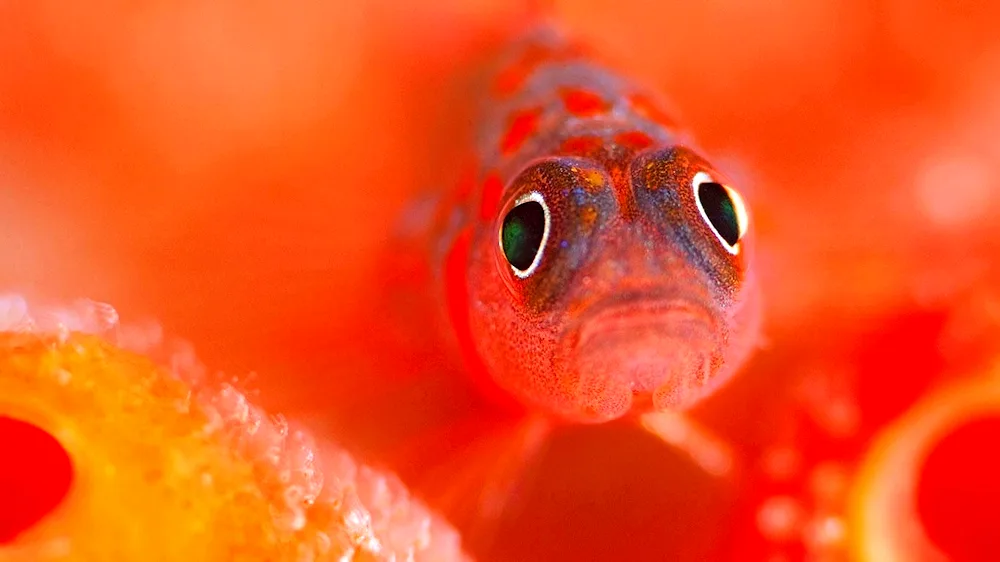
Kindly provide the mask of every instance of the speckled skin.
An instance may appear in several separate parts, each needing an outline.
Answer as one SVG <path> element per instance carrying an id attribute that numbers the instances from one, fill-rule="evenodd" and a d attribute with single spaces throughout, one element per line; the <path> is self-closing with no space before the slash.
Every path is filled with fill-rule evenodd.
<path id="1" fill-rule="evenodd" d="M 757 290 L 749 263 L 749 235 L 742 240 L 737 256 L 726 252 L 698 212 L 692 185 L 693 175 L 702 170 L 721 183 L 729 182 L 700 155 L 650 94 L 599 64 L 555 28 L 535 27 L 500 57 L 487 84 L 476 134 L 476 169 L 447 199 L 448 208 L 438 213 L 437 238 L 433 248 L 450 319 L 472 373 L 489 378 L 527 407 L 572 422 L 599 422 L 656 409 L 686 409 L 717 389 L 743 362 L 756 342 L 759 322 Z M 537 270 L 525 280 L 515 276 L 505 260 L 497 238 L 503 219 L 520 195 L 539 191 L 551 211 L 551 233 Z"/>

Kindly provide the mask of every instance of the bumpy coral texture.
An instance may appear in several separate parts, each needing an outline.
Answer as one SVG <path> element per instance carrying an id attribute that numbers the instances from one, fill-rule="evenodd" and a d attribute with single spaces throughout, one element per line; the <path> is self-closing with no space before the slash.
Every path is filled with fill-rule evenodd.
<path id="1" fill-rule="evenodd" d="M 215 384 L 187 346 L 165 342 L 156 327 L 118 327 L 114 308 L 85 301 L 71 308 L 50 309 L 32 314 L 22 297 L 0 297 L 0 415 L 31 423 L 55 436 L 67 451 L 74 465 L 73 486 L 60 506 L 34 526 L 0 549 L 0 560 L 427 560 L 464 560 L 456 532 L 410 495 L 397 478 L 360 464 L 345 451 L 329 443 L 318 443 L 304 431 L 292 428 L 282 417 L 267 415 L 232 384 Z"/>

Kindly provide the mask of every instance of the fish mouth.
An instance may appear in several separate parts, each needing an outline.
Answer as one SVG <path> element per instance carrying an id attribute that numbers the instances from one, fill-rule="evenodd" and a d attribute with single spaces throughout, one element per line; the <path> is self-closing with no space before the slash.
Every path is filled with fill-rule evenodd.
<path id="1" fill-rule="evenodd" d="M 717 330 L 718 322 L 709 308 L 690 298 L 672 298 L 652 293 L 627 293 L 604 298 L 590 306 L 571 328 L 566 341 L 567 358 L 578 379 L 578 393 L 587 408 L 602 417 L 611 418 L 623 416 L 636 401 L 649 402 L 657 409 L 679 409 L 688 407 L 703 395 L 719 362 L 722 338 Z"/>

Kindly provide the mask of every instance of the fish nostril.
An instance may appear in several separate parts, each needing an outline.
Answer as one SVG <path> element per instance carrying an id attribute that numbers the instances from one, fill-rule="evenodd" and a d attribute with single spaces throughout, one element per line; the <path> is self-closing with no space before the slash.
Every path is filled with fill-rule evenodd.
<path id="1" fill-rule="evenodd" d="M 19 535 L 29 529 L 57 507 L 68 493 L 73 476 L 73 467 L 68 453 L 54 437 L 35 425 L 10 417 L 0 416 L 0 450 L 4 451 L 4 460 L 0 462 L 0 545 L 10 543 Z"/>

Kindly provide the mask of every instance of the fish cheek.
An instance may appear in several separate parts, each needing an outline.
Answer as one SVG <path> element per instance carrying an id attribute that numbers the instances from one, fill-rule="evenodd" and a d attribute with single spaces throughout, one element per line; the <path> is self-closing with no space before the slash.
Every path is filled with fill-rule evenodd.
<path id="1" fill-rule="evenodd" d="M 469 268 L 470 310 L 470 330 L 476 350 L 491 379 L 500 387 L 524 404 L 540 404 L 541 389 L 547 384 L 545 377 L 552 372 L 552 332 L 545 327 L 546 315 L 532 312 L 526 302 L 530 294 L 526 289 L 532 279 L 521 279 L 515 276 L 506 263 L 497 259 L 493 252 L 497 245 L 492 227 L 484 228 L 476 236 Z"/>
<path id="2" fill-rule="evenodd" d="M 550 220 L 549 232 L 538 267 L 527 277 L 517 275 L 498 248 L 495 262 L 494 289 L 481 288 L 480 311 L 476 312 L 480 349 L 495 381 L 525 401 L 552 413 L 571 411 L 574 391 L 560 362 L 569 296 L 577 293 L 580 272 L 593 258 L 593 244 L 602 227 L 614 214 L 616 209 L 614 197 L 609 191 L 591 189 L 595 168 L 584 163 L 560 161 L 544 162 L 522 174 L 512 185 L 508 202 L 502 208 L 509 209 L 527 193 L 538 192 L 544 197 Z M 500 230 L 505 210 L 498 219 L 496 229 Z"/>

